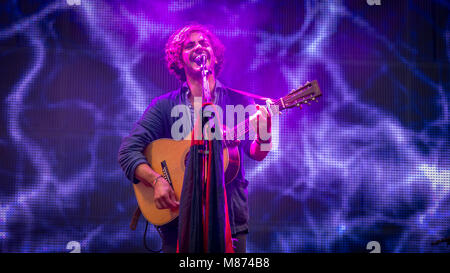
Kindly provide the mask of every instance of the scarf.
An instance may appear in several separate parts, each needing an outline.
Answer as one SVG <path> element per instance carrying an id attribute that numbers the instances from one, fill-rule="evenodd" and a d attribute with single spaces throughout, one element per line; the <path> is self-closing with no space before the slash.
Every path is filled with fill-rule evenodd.
<path id="1" fill-rule="evenodd" d="M 232 244 L 225 185 L 223 163 L 223 145 L 221 140 L 195 140 L 193 133 L 185 171 L 180 203 L 179 215 L 178 238 L 177 252 L 184 253 L 234 253 Z"/>

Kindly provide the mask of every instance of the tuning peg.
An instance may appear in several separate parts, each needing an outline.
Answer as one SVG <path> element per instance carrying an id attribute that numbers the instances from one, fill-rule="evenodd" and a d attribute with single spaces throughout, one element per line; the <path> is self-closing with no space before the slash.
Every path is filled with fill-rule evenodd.
<path id="1" fill-rule="evenodd" d="M 295 89 L 293 89 L 288 93 L 292 93 L 295 92 Z"/>

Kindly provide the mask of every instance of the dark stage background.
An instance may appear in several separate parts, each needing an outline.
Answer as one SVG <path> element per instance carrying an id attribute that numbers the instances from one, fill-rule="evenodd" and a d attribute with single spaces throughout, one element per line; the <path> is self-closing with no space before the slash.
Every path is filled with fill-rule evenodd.
<path id="1" fill-rule="evenodd" d="M 262 163 L 245 158 L 246 177 L 249 181 L 250 217 L 249 252 L 368 252 L 372 245 L 384 252 L 448 252 L 450 248 L 444 244 L 432 246 L 430 242 L 450 236 L 449 64 L 450 52 L 450 3 L 444 0 L 426 1 L 361 0 L 345 1 L 201 1 L 114 1 L 62 0 L 52 1 L 10 1 L 0 3 L 0 152 L 0 246 L 2 252 L 69 252 L 74 249 L 83 252 L 145 252 L 142 241 L 145 224 L 142 220 L 135 232 L 128 227 L 136 202 L 131 185 L 116 162 L 120 139 L 127 134 L 153 98 L 178 87 L 179 83 L 165 68 L 163 48 L 170 34 L 187 23 L 196 22 L 209 25 L 226 46 L 226 65 L 219 78 L 228 86 L 276 98 L 309 80 L 318 79 L 324 95 L 320 102 L 304 109 L 292 109 L 282 115 L 274 138 L 275 148 Z M 160 242 L 157 232 L 152 228 L 148 235 L 150 248 L 159 249 Z"/>

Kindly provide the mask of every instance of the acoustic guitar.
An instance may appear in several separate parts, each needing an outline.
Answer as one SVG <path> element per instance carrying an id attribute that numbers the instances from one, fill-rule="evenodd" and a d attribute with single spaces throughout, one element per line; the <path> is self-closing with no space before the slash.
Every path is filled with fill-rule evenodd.
<path id="1" fill-rule="evenodd" d="M 180 200 L 184 176 L 186 160 L 191 144 L 191 140 L 186 139 L 182 140 L 176 140 L 164 138 L 153 141 L 147 146 L 144 151 L 145 156 L 153 170 L 164 176 L 171 185 L 178 200 Z M 140 209 L 145 218 L 151 223 L 157 226 L 167 224 L 178 216 L 180 210 L 163 209 L 159 209 L 155 207 L 153 188 L 146 186 L 142 183 L 133 184 L 137 201 Z M 223 154 L 223 158 L 225 182 L 229 183 L 237 176 L 240 166 L 240 156 L 238 148 L 233 140 L 228 140 L 227 133 L 236 138 L 233 139 L 238 139 L 249 131 L 250 119 L 247 119 L 231 129 L 226 129 L 223 133 L 223 141 L 224 147 Z M 287 95 L 272 103 L 278 107 L 279 112 L 289 108 L 297 107 L 301 107 L 305 104 L 310 104 L 311 101 L 316 101 L 322 94 L 316 79 L 298 88 L 293 90 Z M 276 107 L 268 107 L 270 111 Z"/>

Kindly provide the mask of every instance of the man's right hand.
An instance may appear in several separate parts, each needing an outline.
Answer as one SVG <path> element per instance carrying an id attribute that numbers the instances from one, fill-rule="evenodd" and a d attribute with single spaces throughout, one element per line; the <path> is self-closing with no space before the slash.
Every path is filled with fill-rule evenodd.
<path id="1" fill-rule="evenodd" d="M 176 199 L 175 193 L 174 192 L 168 181 L 162 177 L 157 180 L 154 186 L 154 198 L 155 206 L 159 209 L 176 209 L 179 207 L 179 203 Z M 147 182 L 143 183 L 147 186 L 150 186 Z"/>

